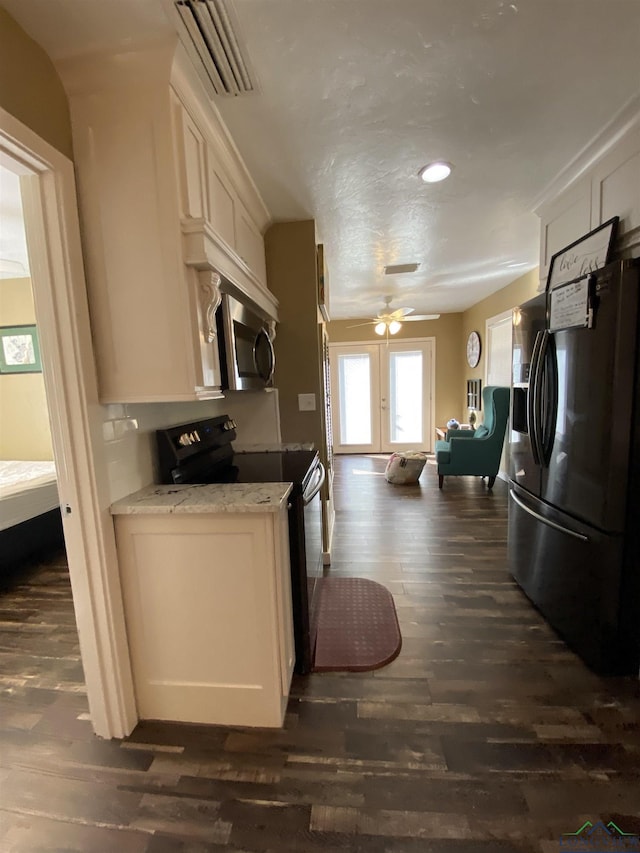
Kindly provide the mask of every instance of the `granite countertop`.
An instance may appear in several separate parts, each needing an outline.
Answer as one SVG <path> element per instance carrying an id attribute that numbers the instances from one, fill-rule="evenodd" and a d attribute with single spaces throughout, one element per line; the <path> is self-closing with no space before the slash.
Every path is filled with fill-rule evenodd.
<path id="1" fill-rule="evenodd" d="M 276 512 L 286 505 L 286 500 L 292 489 L 292 483 L 260 483 L 256 484 L 208 484 L 186 485 L 150 485 L 113 503 L 110 508 L 111 515 L 152 514 L 182 514 Z"/>

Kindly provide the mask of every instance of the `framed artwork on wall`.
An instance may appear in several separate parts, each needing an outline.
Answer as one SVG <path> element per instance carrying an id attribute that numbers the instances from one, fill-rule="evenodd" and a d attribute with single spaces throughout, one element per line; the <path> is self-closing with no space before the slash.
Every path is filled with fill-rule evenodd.
<path id="1" fill-rule="evenodd" d="M 0 326 L 0 374 L 37 373 L 42 371 L 40 350 L 36 326 L 32 325 Z"/>
<path id="2" fill-rule="evenodd" d="M 478 379 L 467 380 L 467 408 L 476 410 L 480 412 L 482 399 L 481 393 L 482 387 L 482 381 Z"/>

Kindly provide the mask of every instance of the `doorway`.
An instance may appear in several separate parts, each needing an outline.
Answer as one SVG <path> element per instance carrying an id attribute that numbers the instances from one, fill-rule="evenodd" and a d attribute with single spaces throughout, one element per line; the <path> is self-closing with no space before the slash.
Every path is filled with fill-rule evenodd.
<path id="1" fill-rule="evenodd" d="M 113 526 L 108 511 L 109 497 L 102 439 L 102 412 L 98 399 L 81 250 L 73 164 L 66 157 L 0 107 L 0 163 L 19 178 L 45 390 L 49 414 L 65 541 L 92 726 L 98 736 L 119 738 L 131 732 L 137 719 L 126 641 Z"/>
<path id="2" fill-rule="evenodd" d="M 511 386 L 512 366 L 512 311 L 507 311 L 486 320 L 486 331 L 487 351 L 485 385 Z M 498 476 L 505 480 L 508 478 L 509 454 L 508 442 L 504 441 Z"/>
<path id="3" fill-rule="evenodd" d="M 398 342 L 379 342 L 330 344 L 331 383 L 332 399 L 337 402 L 333 409 L 333 444 L 335 453 L 388 453 L 400 450 L 431 451 L 432 447 L 433 425 L 434 339 L 417 339 Z"/>

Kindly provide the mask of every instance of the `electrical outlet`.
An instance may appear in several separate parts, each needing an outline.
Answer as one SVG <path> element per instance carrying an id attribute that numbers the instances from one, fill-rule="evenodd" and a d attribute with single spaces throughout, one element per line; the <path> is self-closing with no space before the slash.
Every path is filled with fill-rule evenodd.
<path id="1" fill-rule="evenodd" d="M 298 401 L 299 411 L 316 411 L 316 395 L 313 393 L 309 393 L 307 394 L 298 394 Z"/>

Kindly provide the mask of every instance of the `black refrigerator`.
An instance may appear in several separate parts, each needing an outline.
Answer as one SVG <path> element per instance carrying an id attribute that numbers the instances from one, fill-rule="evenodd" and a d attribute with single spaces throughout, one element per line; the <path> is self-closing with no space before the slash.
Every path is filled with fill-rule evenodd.
<path id="1" fill-rule="evenodd" d="M 617 261 L 601 270 L 536 297 L 514 311 L 512 409 L 511 413 L 508 542 L 508 563 L 511 574 L 554 629 L 593 670 L 601 674 L 639 675 L 640 661 L 640 261 Z"/>

